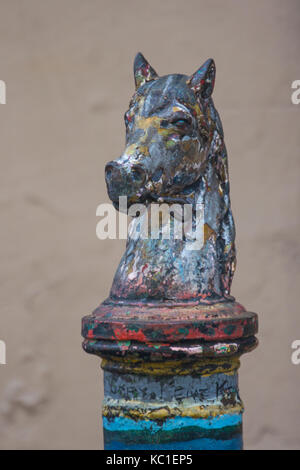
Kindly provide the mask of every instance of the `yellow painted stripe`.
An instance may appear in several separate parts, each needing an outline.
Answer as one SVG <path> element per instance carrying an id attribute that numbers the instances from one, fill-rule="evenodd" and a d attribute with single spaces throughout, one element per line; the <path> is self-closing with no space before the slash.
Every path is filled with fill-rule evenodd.
<path id="1" fill-rule="evenodd" d="M 224 359 L 215 358 L 195 361 L 185 360 L 179 360 L 159 362 L 149 362 L 133 359 L 114 357 L 115 358 L 103 359 L 101 365 L 103 369 L 123 373 L 129 373 L 147 375 L 165 376 L 198 374 L 202 376 L 208 376 L 219 373 L 232 374 L 239 368 L 240 362 L 237 357 Z"/>
<path id="2" fill-rule="evenodd" d="M 162 406 L 160 405 L 147 407 L 144 402 L 131 402 L 134 404 L 130 406 L 125 400 L 120 400 L 118 405 L 111 406 L 110 404 L 104 403 L 102 411 L 103 416 L 108 417 L 125 417 L 137 420 L 164 420 L 173 418 L 177 416 L 196 418 L 206 418 L 215 417 L 219 415 L 232 414 L 238 414 L 243 412 L 244 408 L 242 403 L 231 406 L 214 405 L 182 406 L 170 406 L 166 405 Z"/>

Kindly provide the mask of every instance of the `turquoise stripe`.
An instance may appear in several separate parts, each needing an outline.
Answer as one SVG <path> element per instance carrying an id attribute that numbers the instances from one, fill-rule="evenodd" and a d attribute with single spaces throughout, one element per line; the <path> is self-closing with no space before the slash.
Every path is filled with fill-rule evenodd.
<path id="1" fill-rule="evenodd" d="M 112 419 L 103 418 L 103 427 L 109 431 L 118 431 L 143 430 L 147 429 L 152 432 L 161 431 L 171 431 L 178 428 L 181 429 L 184 427 L 197 426 L 203 429 L 220 429 L 224 427 L 241 425 L 242 421 L 242 414 L 225 414 L 206 419 L 204 418 L 200 418 L 184 417 L 178 416 L 167 420 L 161 424 L 151 420 L 141 420 L 135 421 L 129 418 L 123 417 L 116 417 Z"/>
<path id="2" fill-rule="evenodd" d="M 224 440 L 218 440 L 206 438 L 202 438 L 183 442 L 175 442 L 159 444 L 128 444 L 118 441 L 114 440 L 105 444 L 105 450 L 241 450 L 243 446 L 242 436 L 238 436 L 232 439 Z"/>

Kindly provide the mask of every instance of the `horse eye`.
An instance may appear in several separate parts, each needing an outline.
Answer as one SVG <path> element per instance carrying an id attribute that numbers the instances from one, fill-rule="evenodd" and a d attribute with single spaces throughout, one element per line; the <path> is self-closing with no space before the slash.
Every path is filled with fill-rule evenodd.
<path id="1" fill-rule="evenodd" d="M 179 118 L 181 119 L 176 119 L 172 121 L 172 125 L 173 124 L 179 127 L 184 127 L 190 125 L 190 121 L 187 119 Z"/>

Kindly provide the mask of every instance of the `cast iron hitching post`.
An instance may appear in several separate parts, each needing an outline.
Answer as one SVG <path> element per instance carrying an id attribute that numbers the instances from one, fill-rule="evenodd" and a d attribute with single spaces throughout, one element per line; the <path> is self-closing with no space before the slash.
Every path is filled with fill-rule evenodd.
<path id="1" fill-rule="evenodd" d="M 211 98 L 215 79 L 215 63 L 210 58 L 191 77 L 175 74 L 159 77 L 143 56 L 138 53 L 134 65 L 136 91 L 125 114 L 126 132 L 126 150 L 120 158 L 106 165 L 106 180 L 109 195 L 116 209 L 123 209 L 119 206 L 120 196 L 127 197 L 126 209 L 133 210 L 135 216 L 131 223 L 125 252 L 115 276 L 109 298 L 90 315 L 83 318 L 82 334 L 84 338 L 83 346 L 86 352 L 101 356 L 104 375 L 103 430 L 106 449 L 242 449 L 242 416 L 243 408 L 238 389 L 238 372 L 240 355 L 255 348 L 257 341 L 255 337 L 258 328 L 257 315 L 246 311 L 229 293 L 235 266 L 235 229 L 230 203 L 227 155 L 221 121 Z M 162 216 L 158 225 L 149 229 L 153 209 L 163 206 L 171 213 L 171 236 L 166 236 L 166 221 Z M 176 219 L 182 222 L 185 206 L 191 207 L 190 223 L 184 219 L 182 237 L 175 236 Z M 188 236 L 187 226 L 195 236 L 198 225 L 202 231 L 201 244 Z M 198 208 L 202 208 L 202 223 L 198 224 Z"/>

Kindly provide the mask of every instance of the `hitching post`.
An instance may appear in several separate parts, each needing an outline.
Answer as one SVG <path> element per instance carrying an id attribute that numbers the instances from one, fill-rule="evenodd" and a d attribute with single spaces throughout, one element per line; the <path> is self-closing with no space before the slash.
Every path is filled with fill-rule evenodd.
<path id="1" fill-rule="evenodd" d="M 106 180 L 109 195 L 116 209 L 121 210 L 119 196 L 127 197 L 127 208 L 135 216 L 131 222 L 126 250 L 115 276 L 109 298 L 90 315 L 83 318 L 82 334 L 84 338 L 83 346 L 86 352 L 101 356 L 104 376 L 103 422 L 105 449 L 174 449 L 178 450 L 201 449 L 241 449 L 243 445 L 242 436 L 242 419 L 243 407 L 238 388 L 238 371 L 241 355 L 256 347 L 257 315 L 247 311 L 229 294 L 236 261 L 234 223 L 230 204 L 227 156 L 221 122 L 211 97 L 215 79 L 215 63 L 210 58 L 191 77 L 176 74 L 159 77 L 143 56 L 138 53 L 134 65 L 136 91 L 125 114 L 126 130 L 126 150 L 120 158 L 106 165 Z M 175 226 L 179 211 L 187 205 L 192 207 L 191 223 L 184 221 L 182 238 L 175 236 Z M 200 246 L 189 237 L 188 226 L 197 234 L 197 207 L 203 207 L 201 229 L 203 235 Z M 161 204 L 161 222 L 149 231 L 153 208 Z M 165 236 L 167 223 L 163 216 L 162 204 L 171 214 L 171 236 Z M 146 220 L 146 232 L 141 229 Z"/>

